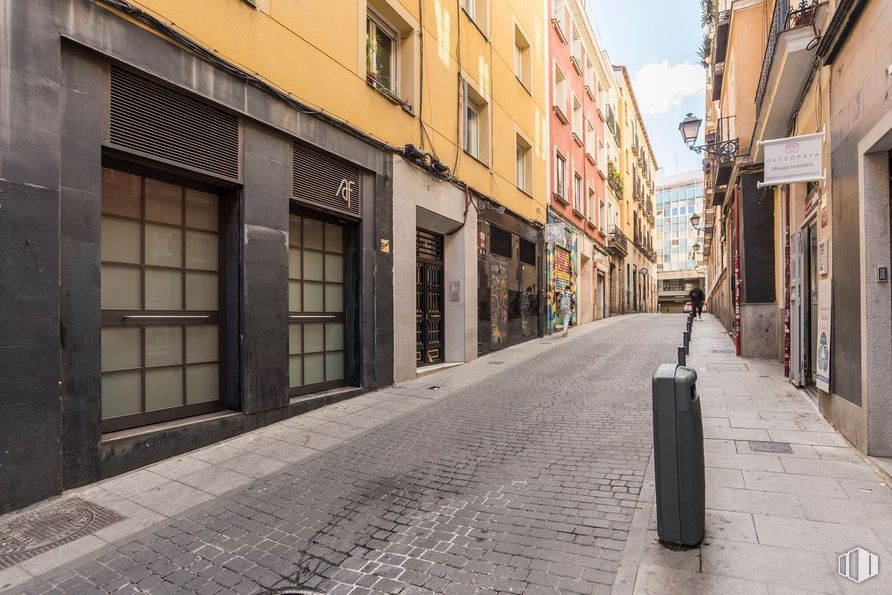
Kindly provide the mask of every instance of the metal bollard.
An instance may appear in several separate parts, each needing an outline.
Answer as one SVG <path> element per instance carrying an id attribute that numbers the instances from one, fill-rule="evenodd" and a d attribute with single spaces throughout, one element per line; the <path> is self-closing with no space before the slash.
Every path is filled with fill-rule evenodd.
<path id="1" fill-rule="evenodd" d="M 660 366 L 653 377 L 653 428 L 658 536 L 664 544 L 694 546 L 703 540 L 705 521 L 705 480 L 703 430 L 699 398 L 696 388 L 696 372 L 688 367 L 666 364 Z"/>
<path id="2" fill-rule="evenodd" d="M 677 351 L 678 366 L 686 366 L 686 348 L 683 346 L 678 346 Z"/>
<path id="3" fill-rule="evenodd" d="M 687 332 L 690 333 L 692 332 L 693 323 L 693 319 L 689 318 L 687 321 L 686 326 Z"/>
<path id="4" fill-rule="evenodd" d="M 691 334 L 690 331 L 684 331 L 683 334 L 683 342 L 686 354 L 689 354 L 690 338 Z"/>

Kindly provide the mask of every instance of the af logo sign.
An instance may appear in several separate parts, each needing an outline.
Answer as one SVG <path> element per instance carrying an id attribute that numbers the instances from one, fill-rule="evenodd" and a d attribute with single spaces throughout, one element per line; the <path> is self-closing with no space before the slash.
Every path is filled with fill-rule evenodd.
<path id="1" fill-rule="evenodd" d="M 355 185 L 355 182 L 344 178 L 341 181 L 337 190 L 336 195 L 345 201 L 348 209 L 350 208 Z"/>

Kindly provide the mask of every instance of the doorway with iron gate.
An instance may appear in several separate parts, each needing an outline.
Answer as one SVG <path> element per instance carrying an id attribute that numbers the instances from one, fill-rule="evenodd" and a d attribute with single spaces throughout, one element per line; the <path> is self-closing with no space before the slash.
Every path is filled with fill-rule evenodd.
<path id="1" fill-rule="evenodd" d="M 416 367 L 444 362 L 445 353 L 444 334 L 444 239 L 442 235 L 418 228 L 416 235 Z"/>

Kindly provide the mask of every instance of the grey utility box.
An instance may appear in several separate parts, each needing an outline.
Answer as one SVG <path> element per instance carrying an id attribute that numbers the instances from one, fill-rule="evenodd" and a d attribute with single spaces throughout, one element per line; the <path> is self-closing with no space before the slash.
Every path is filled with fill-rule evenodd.
<path id="1" fill-rule="evenodd" d="M 653 377 L 653 421 L 657 518 L 658 535 L 662 542 L 673 545 L 694 546 L 702 540 L 704 533 L 705 507 L 704 445 L 700 402 L 696 387 L 697 373 L 692 369 L 672 364 L 664 364 L 659 367 Z"/>

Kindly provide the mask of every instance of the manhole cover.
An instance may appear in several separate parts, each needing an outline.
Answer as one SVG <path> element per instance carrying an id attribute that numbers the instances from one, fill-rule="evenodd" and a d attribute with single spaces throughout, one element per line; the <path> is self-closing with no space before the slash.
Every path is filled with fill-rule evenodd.
<path id="1" fill-rule="evenodd" d="M 765 441 L 751 441 L 749 443 L 751 449 L 756 452 L 773 453 L 794 454 L 789 443 Z"/>
<path id="2" fill-rule="evenodd" d="M 0 570 L 7 568 L 33 557 L 124 519 L 121 515 L 92 503 L 76 498 L 71 498 L 30 514 L 20 516 L 0 525 Z"/>

